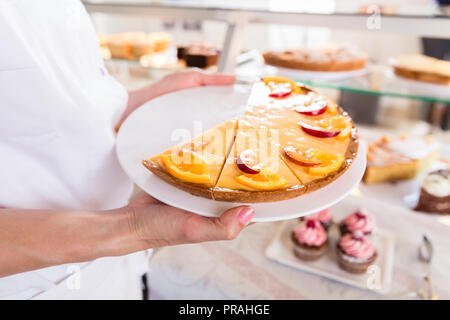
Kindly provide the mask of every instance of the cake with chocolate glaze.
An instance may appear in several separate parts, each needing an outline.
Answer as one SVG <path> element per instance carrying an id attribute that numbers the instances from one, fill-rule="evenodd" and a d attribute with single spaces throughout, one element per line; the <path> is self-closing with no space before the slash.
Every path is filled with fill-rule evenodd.
<path id="1" fill-rule="evenodd" d="M 294 253 L 297 258 L 304 260 L 311 261 L 316 260 L 323 256 L 326 251 L 328 244 L 328 240 L 327 233 L 318 220 L 305 220 L 298 225 L 292 232 L 292 240 L 294 244 Z"/>
<path id="2" fill-rule="evenodd" d="M 339 228 L 342 235 L 349 233 L 355 233 L 360 232 L 364 235 L 371 235 L 374 231 L 376 226 L 375 219 L 371 214 L 364 210 L 358 210 L 347 216 L 340 224 Z"/>
<path id="3" fill-rule="evenodd" d="M 430 173 L 425 179 L 422 185 L 421 189 L 420 196 L 417 206 L 414 210 L 421 211 L 431 213 L 446 214 L 450 214 L 450 174 L 449 170 L 439 170 Z"/>
<path id="4" fill-rule="evenodd" d="M 337 244 L 337 258 L 339 267 L 348 272 L 358 274 L 365 273 L 368 267 L 373 264 L 377 257 L 377 252 L 371 241 L 360 232 L 352 234 L 348 233 L 342 236 Z"/>
<path id="5" fill-rule="evenodd" d="M 186 46 L 181 46 L 177 47 L 177 58 L 186 62 L 186 66 L 190 67 L 207 68 L 213 66 L 217 64 L 220 52 L 217 47 L 212 45 L 201 43 L 197 43 Z"/>

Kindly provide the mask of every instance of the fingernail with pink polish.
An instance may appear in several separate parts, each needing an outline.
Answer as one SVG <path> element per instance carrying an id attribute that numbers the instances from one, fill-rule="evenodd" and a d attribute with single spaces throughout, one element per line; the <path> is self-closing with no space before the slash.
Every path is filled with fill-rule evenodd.
<path id="1" fill-rule="evenodd" d="M 252 207 L 245 207 L 247 208 L 243 208 L 239 213 L 238 217 L 241 224 L 246 225 L 250 222 L 251 218 L 254 216 L 255 212 Z"/>

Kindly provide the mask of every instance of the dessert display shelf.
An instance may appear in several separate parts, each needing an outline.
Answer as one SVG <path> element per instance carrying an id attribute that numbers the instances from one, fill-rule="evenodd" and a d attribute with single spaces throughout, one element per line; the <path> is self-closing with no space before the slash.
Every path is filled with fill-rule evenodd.
<path id="1" fill-rule="evenodd" d="M 220 72 L 232 72 L 236 64 L 236 57 L 242 49 L 243 43 L 242 35 L 247 24 L 252 23 L 293 25 L 300 25 L 312 27 L 320 27 L 350 29 L 359 28 L 367 32 L 367 14 L 361 11 L 356 1 L 348 7 L 337 6 L 324 10 L 319 7 L 304 7 L 300 1 L 296 7 L 291 5 L 287 8 L 272 6 L 267 6 L 267 3 L 253 2 L 249 5 L 247 1 L 243 2 L 233 1 L 228 2 L 220 1 L 179 1 L 175 4 L 168 1 L 150 1 L 143 3 L 129 3 L 118 1 L 91 1 L 85 0 L 84 3 L 88 12 L 92 14 L 114 14 L 149 17 L 177 17 L 182 16 L 187 19 L 212 20 L 224 22 L 228 25 L 221 58 L 219 60 L 218 68 Z M 387 32 L 449 39 L 450 19 L 435 7 L 430 5 L 412 6 L 408 4 L 397 7 L 394 14 L 383 14 L 383 32 Z"/>
<path id="2" fill-rule="evenodd" d="M 370 65 L 364 69 L 330 74 L 326 74 L 323 72 L 310 72 L 276 67 L 263 64 L 255 61 L 238 67 L 235 72 L 239 79 L 250 79 L 263 76 L 271 75 L 286 76 L 316 88 L 333 89 L 349 92 L 379 96 L 384 96 L 416 100 L 425 102 L 450 104 L 450 86 L 441 85 L 402 78 L 394 74 L 389 65 Z"/>

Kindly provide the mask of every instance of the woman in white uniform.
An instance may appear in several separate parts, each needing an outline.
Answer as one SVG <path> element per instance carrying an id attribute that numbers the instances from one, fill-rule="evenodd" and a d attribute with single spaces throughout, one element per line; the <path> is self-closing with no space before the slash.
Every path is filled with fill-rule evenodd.
<path id="1" fill-rule="evenodd" d="M 115 126 L 143 103 L 157 96 L 180 89 L 204 85 L 228 85 L 234 83 L 234 77 L 223 75 L 207 75 L 197 72 L 188 72 L 169 76 L 154 85 L 129 93 L 108 74 L 101 58 L 95 32 L 82 4 L 78 0 L 0 1 L 0 118 L 0 299 L 98 299 L 141 298 L 140 277 L 146 270 L 147 249 L 163 246 L 233 238 L 247 225 L 254 213 L 250 207 L 242 206 L 229 210 L 217 219 L 206 218 L 168 206 L 144 194 L 128 203 L 133 184 L 122 171 L 115 155 Z"/>

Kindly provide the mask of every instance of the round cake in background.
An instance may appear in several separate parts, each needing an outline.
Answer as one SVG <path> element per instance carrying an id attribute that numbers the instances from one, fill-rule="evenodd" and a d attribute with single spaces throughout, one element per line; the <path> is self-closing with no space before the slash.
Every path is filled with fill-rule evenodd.
<path id="1" fill-rule="evenodd" d="M 266 64 L 278 67 L 293 69 L 312 71 L 332 72 L 341 71 L 348 71 L 362 69 L 366 66 L 367 59 L 367 55 L 351 44 L 338 44 L 332 43 L 330 44 L 324 44 L 315 48 L 299 48 L 281 51 L 267 51 L 263 53 L 263 57 Z"/>

